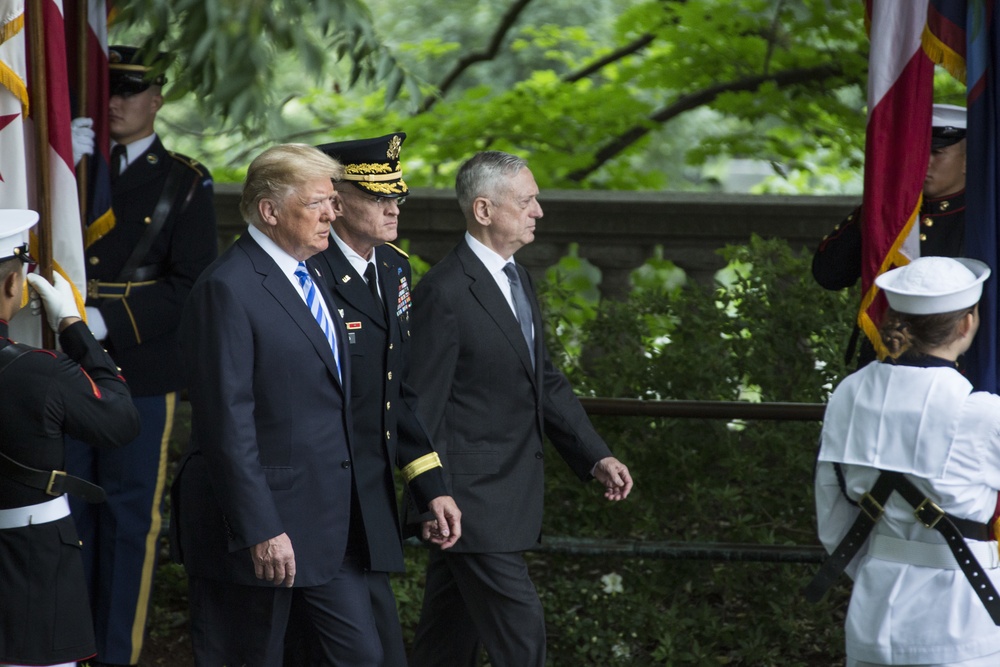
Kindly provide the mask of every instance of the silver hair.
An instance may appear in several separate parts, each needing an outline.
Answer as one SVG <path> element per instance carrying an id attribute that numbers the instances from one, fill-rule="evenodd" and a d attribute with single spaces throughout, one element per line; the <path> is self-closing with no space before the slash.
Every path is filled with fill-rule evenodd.
<path id="1" fill-rule="evenodd" d="M 497 202 L 506 194 L 506 180 L 527 167 L 527 160 L 502 151 L 484 151 L 476 154 L 461 166 L 456 178 L 456 193 L 460 208 L 467 220 L 473 220 L 472 203 L 478 197 L 485 197 Z"/>
<path id="2" fill-rule="evenodd" d="M 251 162 L 246 176 L 239 206 L 244 221 L 259 227 L 262 223 L 258 207 L 261 200 L 270 199 L 280 204 L 306 182 L 326 178 L 336 181 L 343 177 L 343 168 L 340 163 L 314 147 L 304 144 L 280 144 L 267 149 Z"/>

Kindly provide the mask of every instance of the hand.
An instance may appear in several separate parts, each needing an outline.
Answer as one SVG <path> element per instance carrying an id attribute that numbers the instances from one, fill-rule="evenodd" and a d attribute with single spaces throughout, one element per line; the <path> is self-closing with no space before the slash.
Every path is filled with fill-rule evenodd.
<path id="1" fill-rule="evenodd" d="M 40 274 L 28 274 L 27 280 L 32 288 L 39 297 L 44 307 L 45 315 L 49 327 L 54 331 L 58 332 L 80 319 L 73 290 L 69 282 L 57 273 L 53 273 L 54 285 L 45 280 Z M 36 300 L 32 305 L 32 313 L 37 315 L 40 309 Z M 72 318 L 76 318 L 69 322 L 65 321 Z"/>
<path id="2" fill-rule="evenodd" d="M 605 486 L 605 496 L 608 500 L 617 501 L 625 499 L 633 488 L 633 481 L 626 466 L 614 457 L 607 457 L 598 461 L 593 473 L 594 477 Z"/>
<path id="3" fill-rule="evenodd" d="M 429 508 L 435 515 L 436 519 L 423 522 L 421 532 L 421 540 L 437 545 L 442 550 L 447 549 L 454 545 L 461 536 L 461 512 L 451 496 L 440 496 L 429 502 Z"/>
<path id="4" fill-rule="evenodd" d="M 286 533 L 282 534 L 251 547 L 251 554 L 256 578 L 270 582 L 276 586 L 281 585 L 292 588 L 296 571 L 294 553 L 291 542 Z"/>
<path id="5" fill-rule="evenodd" d="M 87 324 L 97 341 L 102 341 L 107 338 L 108 332 L 106 323 L 99 309 L 93 306 L 85 306 Z"/>
<path id="6" fill-rule="evenodd" d="M 95 140 L 95 133 L 92 128 L 93 124 L 93 120 L 86 117 L 78 117 L 71 121 L 72 144 L 74 165 L 78 165 L 83 156 L 93 154 Z"/>

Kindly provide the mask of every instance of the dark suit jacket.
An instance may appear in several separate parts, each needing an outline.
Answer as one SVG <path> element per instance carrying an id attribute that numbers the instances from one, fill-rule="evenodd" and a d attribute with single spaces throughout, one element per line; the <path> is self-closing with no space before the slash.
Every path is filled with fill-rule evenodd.
<path id="1" fill-rule="evenodd" d="M 181 322 L 182 350 L 193 412 L 191 444 L 174 483 L 175 556 L 182 559 L 189 574 L 241 584 L 272 586 L 255 577 L 248 548 L 285 532 L 292 542 L 296 560 L 295 586 L 315 586 L 329 581 L 340 569 L 348 537 L 352 478 L 348 402 L 350 362 L 344 343 L 347 335 L 334 307 L 329 308 L 339 335 L 340 359 L 346 379 L 342 388 L 332 350 L 300 295 L 279 268 L 249 234 L 245 234 L 204 272 L 193 289 Z M 330 304 L 322 279 L 314 274 L 317 287 Z"/>
<path id="2" fill-rule="evenodd" d="M 452 493 L 462 513 L 463 535 L 451 552 L 513 552 L 534 547 L 540 539 L 544 480 L 542 436 L 543 431 L 581 480 L 589 479 L 593 464 L 612 453 L 594 429 L 564 375 L 553 367 L 545 349 L 541 316 L 528 273 L 518 268 L 532 305 L 536 364 L 532 366 L 526 344 L 514 314 L 493 278 L 464 241 L 422 278 L 414 295 L 412 351 L 410 381 L 420 397 L 418 412 L 432 435 L 434 445 L 441 456 Z"/>
<path id="3" fill-rule="evenodd" d="M 185 156 L 167 151 L 157 137 L 146 153 L 133 161 L 115 182 L 112 191 L 115 219 L 114 228 L 106 231 L 100 221 L 88 227 L 86 256 L 87 279 L 114 283 L 136 245 L 140 242 L 162 193 L 169 172 L 176 164 L 182 176 L 164 225 L 139 266 L 158 267 L 160 275 L 156 284 L 134 288 L 126 298 L 88 299 L 87 305 L 99 307 L 108 329 L 107 349 L 123 371 L 134 396 L 160 395 L 183 388 L 177 336 L 177 327 L 185 300 L 198 275 L 218 256 L 218 247 L 212 178 L 205 167 Z"/>
<path id="4" fill-rule="evenodd" d="M 374 300 L 363 277 L 358 275 L 332 238 L 329 248 L 310 260 L 321 272 L 346 325 L 351 361 L 351 410 L 354 428 L 354 474 L 371 557 L 370 569 L 381 572 L 404 571 L 404 565 L 400 527 L 393 473 L 393 466 L 401 468 L 433 452 L 428 435 L 414 414 L 415 395 L 404 380 L 410 340 L 410 266 L 404 255 L 390 246 L 380 246 L 374 249 L 385 311 Z M 407 486 L 422 512 L 431 499 L 447 494 L 442 469 L 437 467 L 415 476 Z"/>

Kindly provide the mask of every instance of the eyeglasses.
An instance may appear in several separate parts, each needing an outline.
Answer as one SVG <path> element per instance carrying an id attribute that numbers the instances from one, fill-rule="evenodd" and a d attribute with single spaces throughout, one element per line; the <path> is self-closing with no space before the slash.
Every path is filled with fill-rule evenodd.
<path id="1" fill-rule="evenodd" d="M 372 196 L 362 194 L 362 197 L 366 200 L 374 203 L 384 208 L 388 208 L 393 201 L 397 206 L 402 207 L 406 201 L 406 197 L 400 197 L 396 198 L 392 197 Z"/>

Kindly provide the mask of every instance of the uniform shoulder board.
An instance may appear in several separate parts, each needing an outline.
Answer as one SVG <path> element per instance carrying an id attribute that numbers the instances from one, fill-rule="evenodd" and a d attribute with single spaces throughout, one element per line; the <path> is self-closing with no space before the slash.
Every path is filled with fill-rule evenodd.
<path id="1" fill-rule="evenodd" d="M 185 155 L 167 150 L 169 156 L 195 172 L 199 176 L 204 176 L 208 173 L 206 168 L 197 161 Z"/>
<path id="2" fill-rule="evenodd" d="M 408 259 L 408 254 L 398 247 L 391 243 L 387 242 L 383 244 L 393 249 L 400 255 L 404 258 Z"/>

